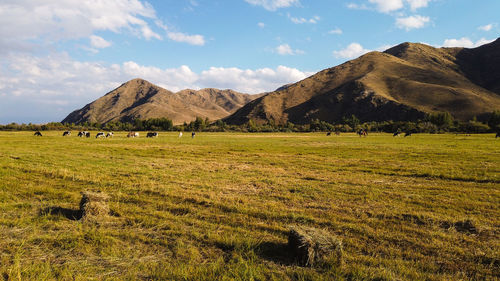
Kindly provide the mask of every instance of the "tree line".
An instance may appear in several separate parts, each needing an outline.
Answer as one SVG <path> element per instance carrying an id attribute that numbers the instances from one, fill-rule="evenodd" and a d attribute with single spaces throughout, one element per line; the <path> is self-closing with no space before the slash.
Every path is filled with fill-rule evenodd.
<path id="1" fill-rule="evenodd" d="M 354 115 L 344 117 L 342 121 L 334 124 L 316 119 L 307 124 L 294 124 L 290 122 L 283 124 L 277 124 L 272 121 L 261 124 L 250 120 L 242 125 L 229 125 L 221 120 L 213 121 L 199 117 L 189 123 L 185 122 L 181 125 L 173 125 L 172 119 L 164 118 L 153 118 L 144 120 L 138 119 L 128 122 L 113 121 L 103 124 L 96 122 L 84 122 L 79 124 L 69 123 L 52 122 L 45 124 L 21 124 L 13 123 L 5 125 L 0 125 L 0 130 L 9 131 L 27 130 L 31 131 L 62 130 L 84 130 L 107 131 L 190 131 L 223 132 L 227 131 L 244 132 L 354 132 L 364 129 L 371 132 L 383 132 L 392 133 L 396 132 L 429 133 L 457 132 L 464 133 L 483 133 L 500 132 L 500 111 L 494 111 L 484 123 L 474 118 L 466 122 L 454 120 L 452 116 L 447 112 L 432 113 L 422 120 L 414 121 L 396 121 L 362 122 Z"/>

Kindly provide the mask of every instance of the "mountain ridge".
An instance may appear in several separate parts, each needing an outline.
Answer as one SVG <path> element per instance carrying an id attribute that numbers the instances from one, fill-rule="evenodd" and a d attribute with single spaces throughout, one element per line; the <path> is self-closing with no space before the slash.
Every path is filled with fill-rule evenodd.
<path id="1" fill-rule="evenodd" d="M 187 89 L 174 93 L 139 78 L 131 80 L 84 107 L 71 113 L 62 122 L 68 123 L 124 121 L 129 122 L 135 119 L 143 119 L 165 117 L 172 119 L 175 125 L 192 121 L 196 116 L 213 120 L 221 119 L 229 124 L 240 125 L 252 120 L 258 123 L 273 122 L 277 124 L 292 123 L 305 124 L 317 119 L 333 123 L 340 122 L 345 118 L 354 115 L 362 121 L 412 121 L 424 118 L 427 114 L 437 112 L 448 112 L 459 120 L 468 120 L 500 109 L 500 38 L 490 43 L 476 48 L 436 48 L 423 44 L 405 42 L 390 48 L 383 52 L 371 52 L 337 66 L 325 69 L 298 82 L 284 85 L 271 92 L 254 95 L 242 94 L 229 89 L 225 90 L 210 88 L 198 90 Z"/>
<path id="2" fill-rule="evenodd" d="M 303 80 L 254 100 L 223 120 L 230 124 L 242 124 L 251 120 L 260 123 L 271 121 L 280 124 L 288 122 L 304 124 L 316 119 L 333 123 L 341 121 L 345 117 L 355 115 L 363 121 L 382 121 L 386 120 L 407 121 L 420 119 L 429 113 L 445 111 L 450 112 L 456 119 L 465 120 L 500 109 L 500 77 L 498 69 L 500 53 L 500 39 L 475 49 L 457 48 L 436 48 L 423 44 L 406 42 L 393 47 L 383 52 L 370 52 L 360 57 L 337 66 L 323 70 Z M 471 64 L 481 57 L 482 64 Z M 483 86 L 476 84 L 483 81 Z"/>
<path id="3" fill-rule="evenodd" d="M 100 98 L 69 114 L 62 122 L 67 123 L 74 123 L 93 122 L 106 123 L 114 121 L 130 122 L 136 119 L 144 119 L 165 117 L 170 119 L 176 124 L 193 121 L 196 117 L 208 118 L 213 121 L 227 116 L 245 104 L 259 96 L 240 93 L 229 89 L 223 90 L 208 88 L 198 90 L 188 89 L 182 90 L 175 93 L 153 84 L 143 79 L 135 78 L 121 85 Z"/>

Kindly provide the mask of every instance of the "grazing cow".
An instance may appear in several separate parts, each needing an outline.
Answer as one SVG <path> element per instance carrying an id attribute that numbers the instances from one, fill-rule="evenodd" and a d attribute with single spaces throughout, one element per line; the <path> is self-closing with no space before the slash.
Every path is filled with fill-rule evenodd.
<path id="1" fill-rule="evenodd" d="M 106 134 L 106 138 L 111 137 L 113 137 L 113 132 L 109 132 Z"/>
<path id="2" fill-rule="evenodd" d="M 406 132 L 404 136 L 404 137 L 408 137 L 412 135 L 412 133 L 410 132 Z"/>
<path id="3" fill-rule="evenodd" d="M 84 137 L 86 133 L 87 132 L 81 131 L 79 131 L 77 135 L 79 137 Z"/>
<path id="4" fill-rule="evenodd" d="M 331 132 L 327 132 L 326 136 L 330 136 L 331 134 Z"/>
<path id="5" fill-rule="evenodd" d="M 361 137 L 367 137 L 368 134 L 366 129 L 361 129 L 356 133 Z"/>
<path id="6" fill-rule="evenodd" d="M 96 138 L 98 138 L 105 137 L 105 136 L 104 132 L 99 132 L 98 134 L 97 132 Z"/>
<path id="7" fill-rule="evenodd" d="M 495 138 L 499 138 L 500 136 L 500 132 L 497 133 Z"/>
<path id="8" fill-rule="evenodd" d="M 148 132 L 146 136 L 148 138 L 158 137 L 158 133 L 156 132 Z"/>
<path id="9" fill-rule="evenodd" d="M 399 132 L 395 132 L 393 135 L 393 137 L 399 137 L 401 133 L 402 132 L 397 131 Z"/>
<path id="10" fill-rule="evenodd" d="M 71 134 L 71 132 L 69 131 L 65 131 L 63 134 L 63 136 L 70 136 Z"/>
<path id="11" fill-rule="evenodd" d="M 192 138 L 194 138 L 196 134 L 195 133 L 193 130 L 192 134 Z"/>
<path id="12" fill-rule="evenodd" d="M 36 131 L 34 134 L 34 136 L 40 136 L 41 138 L 42 135 L 40 131 Z"/>
<path id="13" fill-rule="evenodd" d="M 85 137 L 90 138 L 91 137 L 91 133 L 89 132 L 85 132 Z"/>
<path id="14" fill-rule="evenodd" d="M 181 138 L 183 134 L 182 132 L 179 132 L 179 138 Z"/>
<path id="15" fill-rule="evenodd" d="M 132 137 L 136 138 L 134 137 L 139 137 L 139 133 L 137 132 L 129 132 L 127 135 L 128 138 Z"/>

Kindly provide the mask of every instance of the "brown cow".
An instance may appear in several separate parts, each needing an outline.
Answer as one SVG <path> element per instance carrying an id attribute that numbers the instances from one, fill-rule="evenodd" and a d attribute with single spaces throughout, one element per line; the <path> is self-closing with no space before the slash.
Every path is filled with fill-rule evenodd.
<path id="1" fill-rule="evenodd" d="M 139 133 L 137 132 L 129 132 L 127 135 L 128 138 L 132 137 L 136 138 L 134 137 L 139 137 Z"/>

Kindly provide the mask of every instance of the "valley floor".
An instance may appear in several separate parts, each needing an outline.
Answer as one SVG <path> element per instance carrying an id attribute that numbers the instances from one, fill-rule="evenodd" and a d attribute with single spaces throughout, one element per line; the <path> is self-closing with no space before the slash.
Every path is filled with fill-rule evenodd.
<path id="1" fill-rule="evenodd" d="M 178 138 L 177 133 L 160 133 L 159 138 L 125 138 L 126 133 L 117 133 L 113 139 L 62 137 L 62 132 L 44 132 L 44 137 L 34 137 L 31 132 L 0 132 L 0 275 L 6 280 L 345 280 L 499 280 L 500 273 L 500 140 L 491 135 L 433 135 L 417 134 L 407 138 L 383 134 L 370 134 L 366 139 L 350 134 L 329 137 L 322 133 L 298 134 L 264 134 L 200 133 L 193 139 L 189 136 Z M 286 246 L 288 229 L 292 224 L 325 229 L 344 242 L 344 265 L 317 268 L 301 267 L 294 262 Z M 83 223 L 66 214 L 76 211 L 83 191 L 100 191 L 108 195 L 112 215 L 100 224 Z M 43 210 L 67 210 L 58 214 Z"/>

